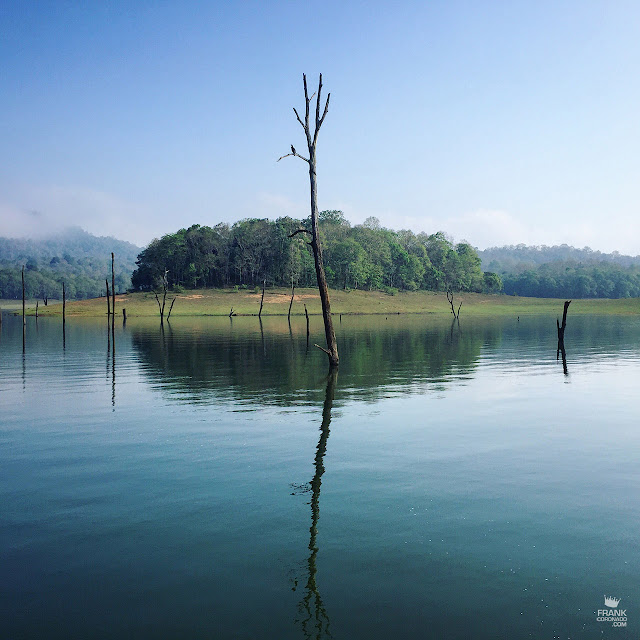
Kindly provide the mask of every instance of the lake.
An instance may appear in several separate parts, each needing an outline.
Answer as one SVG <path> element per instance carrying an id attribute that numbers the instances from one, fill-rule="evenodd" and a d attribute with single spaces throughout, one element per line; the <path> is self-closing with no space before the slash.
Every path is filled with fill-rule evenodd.
<path id="1" fill-rule="evenodd" d="M 177 318 L 161 328 L 155 319 L 118 320 L 112 337 L 105 320 L 67 319 L 64 340 L 60 318 L 28 318 L 24 353 L 21 318 L 5 315 L 0 338 L 0 610 L 2 638 L 211 638 L 215 639 L 364 638 L 638 638 L 640 629 L 640 404 L 640 318 L 569 315 L 566 333 L 566 374 L 556 356 L 556 317 L 464 318 L 457 325 L 437 316 L 335 317 L 341 361 L 338 375 L 329 375 L 325 355 L 312 346 L 323 341 L 321 318 L 312 316 L 309 345 L 304 318 L 228 318 Z M 604 595 L 617 599 L 627 627 L 606 619 Z"/>

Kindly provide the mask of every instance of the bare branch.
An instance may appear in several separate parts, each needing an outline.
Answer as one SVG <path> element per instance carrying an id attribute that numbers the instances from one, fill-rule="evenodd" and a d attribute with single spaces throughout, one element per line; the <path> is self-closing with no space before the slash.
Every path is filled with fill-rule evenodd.
<path id="1" fill-rule="evenodd" d="M 320 118 L 319 127 L 321 126 L 325 118 L 328 111 L 329 104 L 330 100 L 330 94 L 331 96 L 330 92 L 327 96 L 327 99 L 325 105 L 324 111 L 322 117 Z"/>
<path id="2" fill-rule="evenodd" d="M 319 83 L 317 95 L 316 110 L 315 123 L 316 133 L 319 127 L 320 111 L 321 92 L 322 88 L 322 73 L 319 76 Z"/>
<path id="3" fill-rule="evenodd" d="M 312 235 L 312 232 L 306 229 L 302 228 L 297 230 L 288 236 L 289 238 L 293 238 L 295 236 L 300 233 L 306 233 L 310 235 Z"/>
<path id="4" fill-rule="evenodd" d="M 317 140 L 319 130 L 325 118 L 328 111 L 329 103 L 331 94 L 330 93 L 327 95 L 327 99 L 322 117 L 318 120 L 316 120 L 316 126 L 313 143 L 315 144 Z"/>
<path id="5" fill-rule="evenodd" d="M 317 344 L 314 344 L 314 346 L 318 348 L 322 351 L 326 353 L 327 355 L 331 357 L 331 352 Z"/>
<path id="6" fill-rule="evenodd" d="M 309 122 L 309 108 L 310 100 L 308 94 L 307 83 L 306 78 L 306 74 L 303 74 L 303 79 L 305 98 L 305 130 L 308 130 Z"/>
<path id="7" fill-rule="evenodd" d="M 297 119 L 300 124 L 303 128 L 304 130 L 305 126 L 300 117 L 295 107 L 293 109 Z"/>
<path id="8" fill-rule="evenodd" d="M 303 160 L 308 163 L 309 163 L 309 160 L 296 152 L 297 153 L 290 153 L 283 156 L 278 159 L 277 162 L 278 162 L 284 158 L 291 156 L 294 156 L 299 158 Z"/>

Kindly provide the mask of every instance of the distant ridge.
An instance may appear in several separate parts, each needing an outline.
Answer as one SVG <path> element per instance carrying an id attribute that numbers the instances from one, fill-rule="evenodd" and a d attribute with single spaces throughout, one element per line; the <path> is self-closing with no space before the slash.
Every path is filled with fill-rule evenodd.
<path id="1" fill-rule="evenodd" d="M 115 254 L 116 291 L 124 291 L 131 286 L 131 273 L 136 267 L 135 262 L 141 249 L 134 244 L 114 238 L 95 236 L 78 227 L 71 227 L 42 238 L 12 238 L 0 237 L 0 298 L 21 298 L 21 269 L 25 266 L 25 282 L 27 296 L 31 298 L 60 298 L 63 280 L 69 298 L 87 298 L 105 295 L 105 278 L 111 279 L 111 251 Z"/>
<path id="2" fill-rule="evenodd" d="M 487 270 L 502 273 L 526 270 L 543 264 L 555 262 L 571 262 L 592 264 L 605 262 L 627 267 L 634 265 L 640 265 L 640 255 L 636 256 L 623 255 L 616 251 L 609 253 L 602 252 L 586 247 L 580 249 L 566 244 L 549 246 L 543 245 L 531 245 L 519 244 L 499 247 L 493 247 L 478 251 L 483 270 Z"/>

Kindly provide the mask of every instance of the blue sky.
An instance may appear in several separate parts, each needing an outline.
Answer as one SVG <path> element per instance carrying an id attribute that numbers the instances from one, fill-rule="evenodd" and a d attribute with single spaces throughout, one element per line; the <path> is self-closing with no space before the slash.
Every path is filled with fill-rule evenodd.
<path id="1" fill-rule="evenodd" d="M 481 248 L 508 243 L 588 245 L 595 249 L 640 254 L 640 84 L 640 5 L 636 2 L 245 2 L 33 2 L 8 0 L 0 5 L 0 235 L 23 235 L 75 223 L 99 235 L 114 235 L 140 244 L 193 223 L 210 224 L 250 217 L 307 216 L 308 178 L 304 163 L 292 157 L 276 163 L 292 143 L 302 150 L 305 140 L 291 108 L 302 105 L 302 72 L 314 86 L 321 71 L 332 102 L 318 142 L 319 207 L 341 209 L 354 224 L 376 215 L 385 226 L 431 232 L 442 230 Z"/>

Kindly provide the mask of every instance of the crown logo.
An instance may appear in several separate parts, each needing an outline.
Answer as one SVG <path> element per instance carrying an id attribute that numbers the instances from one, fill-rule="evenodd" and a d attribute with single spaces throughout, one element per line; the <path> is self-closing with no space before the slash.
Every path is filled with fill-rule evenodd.
<path id="1" fill-rule="evenodd" d="M 605 594 L 604 598 L 605 606 L 615 609 L 618 605 L 620 601 L 620 599 L 612 596 L 606 596 Z"/>

